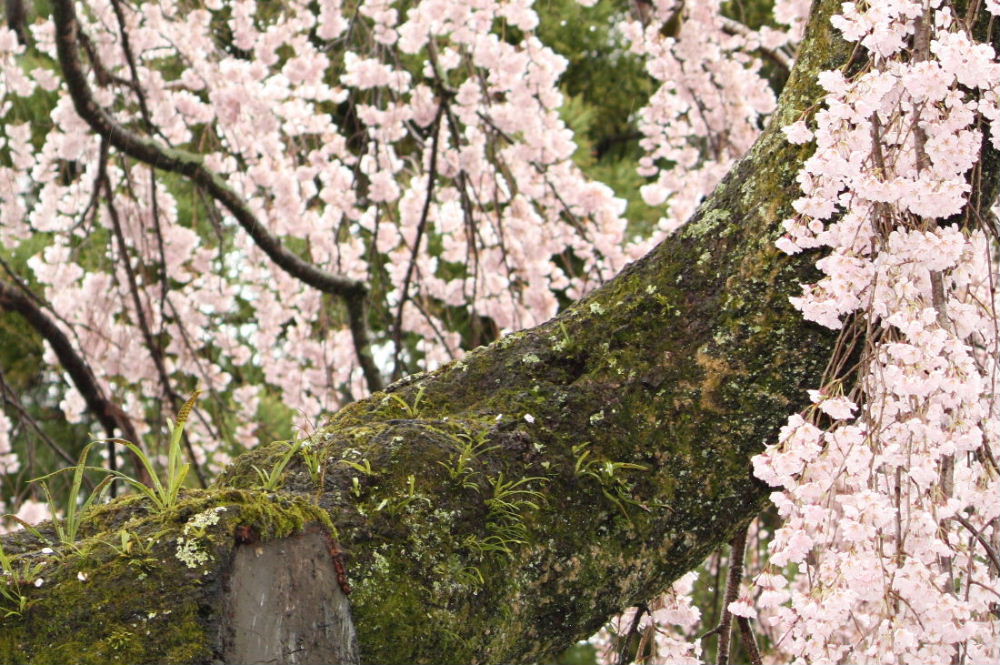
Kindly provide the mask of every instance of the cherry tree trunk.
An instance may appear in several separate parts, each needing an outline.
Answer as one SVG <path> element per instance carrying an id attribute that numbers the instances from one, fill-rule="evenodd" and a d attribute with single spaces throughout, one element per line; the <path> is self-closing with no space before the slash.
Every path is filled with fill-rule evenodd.
<path id="1" fill-rule="evenodd" d="M 90 512 L 75 546 L 51 546 L 25 532 L 4 537 L 5 550 L 33 566 L 18 583 L 27 605 L 0 622 L 0 662 L 287 662 L 462 663 L 543 661 L 597 630 L 610 615 L 656 595 L 697 564 L 757 513 L 769 490 L 752 476 L 750 460 L 803 403 L 806 389 L 818 386 L 836 335 L 804 321 L 787 300 L 817 278 L 815 254 L 785 255 L 774 247 L 798 190 L 795 177 L 811 147 L 787 144 L 779 128 L 797 120 L 818 102 L 817 72 L 843 66 L 852 50 L 836 37 L 829 21 L 840 0 L 817 1 L 805 41 L 768 130 L 683 229 L 611 281 L 546 324 L 502 339 L 432 373 L 411 376 L 337 413 L 304 450 L 320 459 L 319 468 L 308 468 L 304 454 L 294 455 L 277 490 L 262 490 L 256 469 L 271 470 L 287 448 L 277 443 L 240 457 L 210 490 L 188 492 L 177 505 L 159 513 L 133 495 Z M 996 184 L 993 169 L 984 199 L 992 200 Z"/>

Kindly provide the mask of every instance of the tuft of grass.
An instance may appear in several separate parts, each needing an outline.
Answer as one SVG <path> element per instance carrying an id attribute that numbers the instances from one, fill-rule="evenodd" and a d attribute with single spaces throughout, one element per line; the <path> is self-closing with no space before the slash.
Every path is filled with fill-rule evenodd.
<path id="1" fill-rule="evenodd" d="M 12 559 L 5 551 L 0 543 L 0 595 L 10 606 L 0 606 L 0 618 L 7 618 L 13 616 L 20 616 L 23 612 L 27 605 L 27 598 L 21 593 L 18 578 L 14 570 Z"/>
<path id="2" fill-rule="evenodd" d="M 116 438 L 92 440 L 83 450 L 78 465 L 69 469 L 62 469 L 31 481 L 41 483 L 50 504 L 55 505 L 44 481 L 59 473 L 74 470 L 74 477 L 63 526 L 57 522 L 57 532 L 64 543 L 74 543 L 82 514 L 114 479 L 122 480 L 150 500 L 158 513 L 175 505 L 191 466 L 189 462 L 183 461 L 182 437 L 185 425 L 201 391 L 196 389 L 179 411 L 175 423 L 167 423 L 170 431 L 167 465 L 162 479 L 151 459 L 139 446 L 126 440 Z M 142 465 L 151 480 L 151 486 L 121 471 L 86 465 L 91 449 L 94 445 L 107 442 L 123 445 L 132 452 Z M 81 508 L 77 509 L 77 500 L 84 472 L 88 470 L 102 472 L 108 474 L 85 500 Z"/>
<path id="3" fill-rule="evenodd" d="M 151 480 L 152 486 L 148 486 L 139 480 L 119 471 L 109 471 L 113 476 L 122 480 L 147 497 L 160 513 L 176 504 L 181 489 L 190 470 L 191 464 L 183 460 L 182 438 L 185 425 L 201 392 L 201 389 L 195 391 L 179 410 L 175 423 L 168 423 L 170 434 L 166 469 L 162 481 L 152 461 L 137 444 L 121 439 L 110 439 L 109 441 L 123 445 L 133 453 L 143 466 Z"/>
<path id="4" fill-rule="evenodd" d="M 418 419 L 420 416 L 420 403 L 424 395 L 425 388 L 421 386 L 416 394 L 412 405 L 407 403 L 403 398 L 396 394 L 390 394 L 389 397 L 394 400 L 397 404 L 410 419 Z"/>
<path id="5" fill-rule="evenodd" d="M 646 466 L 638 464 L 605 460 L 599 461 L 590 456 L 591 451 L 587 449 L 591 442 L 586 442 L 571 447 L 576 458 L 574 474 L 578 477 L 588 477 L 597 481 L 601 488 L 602 494 L 619 509 L 624 517 L 631 523 L 631 518 L 626 508 L 626 504 L 637 506 L 646 509 L 643 505 L 632 498 L 631 493 L 632 485 L 623 476 L 623 471 L 648 471 Z"/>
<path id="6" fill-rule="evenodd" d="M 84 472 L 95 467 L 88 467 L 87 463 L 91 450 L 100 441 L 92 441 L 83 448 L 79 458 L 78 464 L 70 469 L 63 469 L 29 481 L 39 483 L 50 506 L 55 507 L 59 504 L 54 499 L 46 480 L 62 472 L 72 470 L 73 474 L 70 491 L 66 503 L 63 519 L 54 518 L 52 522 L 61 543 L 72 546 L 76 542 L 83 515 L 92 504 L 104 494 L 104 490 L 108 488 L 112 480 L 112 476 L 107 476 L 86 496 L 81 505 L 78 498 L 84 477 Z M 31 529 L 36 535 L 40 535 L 36 530 Z"/>
<path id="7" fill-rule="evenodd" d="M 457 454 L 448 463 L 441 461 L 437 463 L 446 469 L 450 479 L 459 483 L 464 487 L 477 490 L 479 489 L 474 479 L 479 473 L 471 468 L 472 464 L 479 456 L 500 447 L 496 445 L 489 445 L 489 431 L 485 430 L 477 432 L 474 436 L 467 433 L 450 434 L 434 428 L 430 428 L 434 431 L 438 432 L 447 437 L 454 443 L 457 449 Z"/>
<path id="8" fill-rule="evenodd" d="M 288 448 L 276 464 L 272 468 L 270 472 L 266 472 L 255 465 L 251 466 L 257 474 L 260 481 L 260 488 L 267 491 L 272 491 L 277 490 L 280 486 L 281 479 L 287 466 L 295 455 L 302 449 L 307 438 L 297 438 L 293 442 L 287 441 L 282 442 L 288 444 Z M 311 469 L 309 474 L 313 475 Z"/>
<path id="9" fill-rule="evenodd" d="M 312 483 L 320 493 L 323 487 L 324 473 L 324 465 L 325 458 L 322 451 L 318 450 L 311 437 L 307 437 L 303 441 L 299 448 L 299 452 L 302 458 L 310 477 Z"/>
<path id="10" fill-rule="evenodd" d="M 489 535 L 485 537 L 468 536 L 465 541 L 466 546 L 481 553 L 496 552 L 514 558 L 513 546 L 526 544 L 530 536 L 524 517 L 528 511 L 537 511 L 545 498 L 541 492 L 527 488 L 528 482 L 548 482 L 545 477 L 527 477 L 516 480 L 506 480 L 502 472 L 498 476 L 486 479 L 492 489 L 492 494 L 483 500 L 489 511 L 486 528 Z"/>

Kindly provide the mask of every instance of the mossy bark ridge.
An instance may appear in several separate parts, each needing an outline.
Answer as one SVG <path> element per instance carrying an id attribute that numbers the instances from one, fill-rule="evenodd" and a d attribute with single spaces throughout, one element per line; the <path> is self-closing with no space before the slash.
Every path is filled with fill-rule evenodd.
<path id="1" fill-rule="evenodd" d="M 271 469 L 288 444 L 269 445 L 239 458 L 208 492 L 188 494 L 177 509 L 156 517 L 135 497 L 119 501 L 92 514 L 79 553 L 60 549 L 41 588 L 22 587 L 29 602 L 24 612 L 0 623 L 0 661 L 205 662 L 224 657 L 219 623 L 238 534 L 264 544 L 313 527 L 334 538 L 353 591 L 349 598 L 363 663 L 542 662 L 597 629 L 611 614 L 655 595 L 725 541 L 758 511 L 768 489 L 753 478 L 749 460 L 804 401 L 805 390 L 817 386 L 836 335 L 804 321 L 787 300 L 818 277 L 815 252 L 787 257 L 773 246 L 799 192 L 795 177 L 811 148 L 787 144 L 779 130 L 814 110 L 823 93 L 814 82 L 819 71 L 845 66 L 853 49 L 838 38 L 829 22 L 840 0 L 817 0 L 798 60 L 766 132 L 681 231 L 597 291 L 543 326 L 510 335 L 430 374 L 415 375 L 338 412 L 306 448 L 323 462 L 311 470 L 300 453 L 288 466 L 280 492 L 263 492 L 255 468 Z M 192 568 L 178 557 L 178 544 L 198 518 L 218 509 L 219 520 L 195 533 L 195 546 L 212 555 Z M 139 563 L 95 542 L 116 542 L 123 529 L 141 534 L 149 546 Z M 23 535 L 4 539 L 6 549 L 35 557 L 42 543 Z"/>

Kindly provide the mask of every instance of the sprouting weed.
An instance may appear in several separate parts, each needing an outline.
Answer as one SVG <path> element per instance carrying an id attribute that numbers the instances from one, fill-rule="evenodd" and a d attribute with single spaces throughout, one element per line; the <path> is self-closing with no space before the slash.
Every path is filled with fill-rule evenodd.
<path id="1" fill-rule="evenodd" d="M 323 468 L 324 456 L 313 444 L 312 439 L 305 439 L 299 449 L 299 453 L 302 458 L 311 480 L 312 484 L 320 490 L 323 485 Z"/>
<path id="2" fill-rule="evenodd" d="M 629 470 L 648 470 L 644 465 L 624 462 L 615 462 L 607 460 L 599 461 L 590 456 L 589 441 L 572 447 L 573 454 L 576 456 L 575 475 L 579 477 L 588 477 L 597 481 L 601 488 L 602 494 L 620 510 L 627 520 L 632 521 L 624 505 L 629 504 L 640 506 L 642 505 L 631 497 L 631 485 L 622 476 L 621 472 Z"/>
<path id="3" fill-rule="evenodd" d="M 546 482 L 544 477 L 527 477 L 516 480 L 505 480 L 502 472 L 495 477 L 488 478 L 488 482 L 492 488 L 492 494 L 483 500 L 489 511 L 486 528 L 489 535 L 483 538 L 472 536 L 466 538 L 465 545 L 482 553 L 491 552 L 502 553 L 509 557 L 514 557 L 512 546 L 526 543 L 529 536 L 528 528 L 524 520 L 524 514 L 530 510 L 538 510 L 544 496 L 541 492 L 527 488 L 528 484 L 534 481 Z"/>
<path id="4" fill-rule="evenodd" d="M 450 462 L 437 462 L 447 470 L 451 480 L 459 482 L 465 487 L 477 489 L 479 488 L 472 480 L 479 473 L 472 470 L 471 465 L 479 456 L 497 448 L 497 446 L 488 446 L 489 430 L 480 430 L 474 435 L 464 432 L 456 434 L 447 433 L 431 427 L 435 431 L 449 438 L 456 446 L 457 452 Z"/>
<path id="5" fill-rule="evenodd" d="M 420 415 L 420 403 L 424 394 L 425 389 L 422 385 L 416 394 L 412 405 L 407 403 L 403 398 L 396 394 L 390 394 L 389 397 L 394 400 L 407 415 L 411 419 L 417 419 Z"/>
<path id="6" fill-rule="evenodd" d="M 361 473 L 367 476 L 373 475 L 374 473 L 370 464 L 369 460 L 366 458 L 359 463 L 344 459 L 340 460 L 340 462 Z"/>
<path id="7" fill-rule="evenodd" d="M 182 439 L 185 424 L 201 391 L 196 389 L 179 411 L 176 421 L 168 424 L 170 435 L 166 468 L 162 479 L 149 456 L 135 443 L 116 438 L 95 440 L 88 443 L 81 454 L 80 462 L 74 468 L 74 477 L 70 499 L 67 504 L 65 527 L 57 527 L 61 540 L 70 543 L 74 541 L 82 512 L 96 499 L 111 480 L 115 478 L 122 480 L 148 498 L 159 513 L 176 504 L 181 489 L 191 467 L 190 463 L 183 461 Z M 134 454 L 144 468 L 152 482 L 151 486 L 121 471 L 85 465 L 91 449 L 96 444 L 106 442 L 123 445 Z M 76 498 L 86 470 L 101 472 L 108 475 L 85 501 L 80 511 L 76 507 Z M 70 469 L 62 469 L 32 481 L 42 481 Z M 43 483 L 43 489 L 48 496 L 47 486 Z"/>
<path id="8" fill-rule="evenodd" d="M 149 543 L 143 543 L 143 541 L 127 529 L 122 529 L 119 533 L 119 538 L 120 544 L 118 545 L 105 541 L 100 541 L 116 552 L 121 558 L 127 558 L 144 555 L 148 555 L 150 551 Z"/>
<path id="9" fill-rule="evenodd" d="M 105 489 L 109 487 L 112 480 L 111 476 L 105 477 L 84 499 L 81 506 L 78 499 L 84 476 L 85 470 L 94 468 L 86 466 L 91 449 L 99 442 L 95 441 L 86 445 L 82 451 L 77 465 L 72 467 L 73 475 L 69 495 L 67 500 L 63 519 L 53 519 L 53 524 L 60 542 L 72 546 L 76 541 L 83 514 L 93 503 L 103 495 Z M 57 474 L 71 469 L 64 469 L 29 481 L 38 482 L 42 489 L 50 506 L 57 506 L 46 480 Z"/>
<path id="10" fill-rule="evenodd" d="M 288 448 L 271 470 L 270 472 L 266 472 L 255 465 L 252 466 L 259 478 L 261 490 L 274 491 L 280 486 L 280 482 L 286 468 L 294 456 L 302 450 L 308 438 L 296 438 L 294 442 L 284 441 Z"/>
<path id="11" fill-rule="evenodd" d="M 15 572 L 12 558 L 6 552 L 0 542 L 0 596 L 5 602 L 0 607 L 0 618 L 7 618 L 13 616 L 21 616 L 27 605 L 27 598 L 21 593 L 19 583 L 20 578 Z"/>

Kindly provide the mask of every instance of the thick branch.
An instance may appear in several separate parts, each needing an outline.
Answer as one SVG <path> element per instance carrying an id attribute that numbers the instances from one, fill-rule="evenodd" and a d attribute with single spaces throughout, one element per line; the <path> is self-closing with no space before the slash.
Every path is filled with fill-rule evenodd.
<path id="1" fill-rule="evenodd" d="M 787 300 L 815 277 L 814 255 L 785 256 L 773 246 L 798 190 L 795 175 L 809 148 L 789 145 L 778 130 L 814 105 L 822 92 L 814 83 L 817 72 L 844 64 L 849 50 L 833 36 L 828 19 L 838 0 L 821 2 L 770 128 L 681 231 L 590 296 L 539 328 L 511 335 L 429 375 L 413 376 L 339 412 L 309 448 L 326 461 L 312 473 L 298 456 L 287 468 L 284 491 L 316 498 L 336 523 L 344 549 L 362 661 L 371 662 L 462 662 L 527 662 L 544 660 L 594 631 L 612 614 L 643 601 L 698 564 L 758 511 L 767 489 L 752 477 L 749 460 L 803 402 L 806 389 L 817 385 L 835 336 L 803 321 Z M 250 488 L 261 483 L 255 468 L 272 469 L 286 447 L 279 443 L 240 457 L 220 481 L 224 486 Z M 105 135 L 154 162 L 162 156 L 145 142 L 134 144 L 79 92 L 74 93 Z M 63 42 L 71 44 L 76 22 L 64 15 L 58 22 L 57 40 L 68 80 L 82 78 Z M 179 159 L 169 164 L 196 179 L 206 177 L 197 162 Z"/>
<path id="2" fill-rule="evenodd" d="M 30 44 L 29 37 L 29 33 L 27 29 L 27 13 L 25 7 L 24 0 L 5 0 L 5 12 L 8 25 L 17 35 L 19 43 L 26 46 Z"/>

